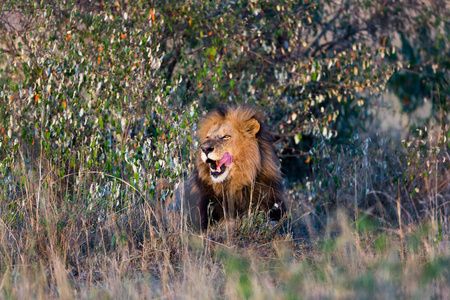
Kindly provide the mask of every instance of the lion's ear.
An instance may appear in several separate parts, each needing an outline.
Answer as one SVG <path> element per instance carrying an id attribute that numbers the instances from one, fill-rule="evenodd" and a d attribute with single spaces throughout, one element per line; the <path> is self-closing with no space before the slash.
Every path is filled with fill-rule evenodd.
<path id="1" fill-rule="evenodd" d="M 252 118 L 253 119 L 248 120 L 245 124 L 246 131 L 253 136 L 255 136 L 259 131 L 261 126 L 260 124 L 256 119 Z"/>

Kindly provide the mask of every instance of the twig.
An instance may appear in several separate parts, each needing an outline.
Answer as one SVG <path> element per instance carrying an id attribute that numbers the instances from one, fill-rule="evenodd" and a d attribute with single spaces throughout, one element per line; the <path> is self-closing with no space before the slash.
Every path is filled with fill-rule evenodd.
<path id="1" fill-rule="evenodd" d="M 401 257 L 402 263 L 404 260 L 404 253 L 403 236 L 402 226 L 401 215 L 401 206 L 400 199 L 401 201 L 400 193 L 400 189 L 398 186 L 398 191 L 397 206 L 397 210 L 399 227 L 401 243 Z"/>
<path id="2" fill-rule="evenodd" d="M 316 38 L 314 41 L 313 41 L 306 47 L 305 52 L 305 56 L 307 56 L 313 46 L 315 47 L 318 43 L 321 37 L 330 29 L 332 25 L 339 17 L 342 12 L 342 8 L 340 8 L 336 14 L 332 19 L 322 31 Z M 314 53 L 316 52 L 315 50 Z"/>

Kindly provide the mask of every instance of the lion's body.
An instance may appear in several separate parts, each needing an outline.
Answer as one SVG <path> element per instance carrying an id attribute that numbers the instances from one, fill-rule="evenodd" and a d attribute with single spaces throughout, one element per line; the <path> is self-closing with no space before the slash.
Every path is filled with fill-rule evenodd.
<path id="1" fill-rule="evenodd" d="M 196 170 L 183 186 L 186 194 L 183 202 L 188 205 L 192 221 L 206 230 L 211 219 L 216 220 L 229 217 L 234 217 L 254 208 L 268 212 L 271 219 L 278 220 L 282 217 L 284 209 L 282 178 L 277 158 L 272 145 L 271 136 L 263 124 L 260 116 L 254 108 L 242 107 L 222 107 L 211 112 L 203 118 L 200 124 L 198 134 L 202 144 L 196 162 Z M 178 200 L 182 195 L 177 195 Z"/>

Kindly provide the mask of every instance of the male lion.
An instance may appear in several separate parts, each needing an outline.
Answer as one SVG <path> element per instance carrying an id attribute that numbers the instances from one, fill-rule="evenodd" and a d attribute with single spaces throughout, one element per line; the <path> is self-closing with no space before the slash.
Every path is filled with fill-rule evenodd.
<path id="1" fill-rule="evenodd" d="M 206 230 L 211 220 L 217 221 L 223 218 L 232 218 L 245 212 L 252 208 L 267 211 L 272 220 L 280 220 L 285 210 L 283 195 L 282 177 L 277 158 L 272 145 L 271 136 L 265 127 L 260 116 L 254 108 L 246 107 L 225 106 L 217 108 L 205 116 L 200 122 L 198 134 L 201 141 L 201 146 L 196 161 L 196 169 L 182 187 L 175 192 L 177 208 L 182 203 L 193 226 Z"/>

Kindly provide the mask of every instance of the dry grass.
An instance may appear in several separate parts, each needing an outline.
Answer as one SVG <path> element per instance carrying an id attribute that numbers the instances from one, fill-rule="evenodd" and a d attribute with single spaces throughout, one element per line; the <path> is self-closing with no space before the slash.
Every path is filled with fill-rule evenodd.
<path id="1" fill-rule="evenodd" d="M 232 237 L 228 243 L 215 242 L 207 238 L 189 234 L 179 235 L 164 246 L 158 245 L 153 248 L 150 244 L 145 246 L 145 250 L 134 249 L 129 243 L 113 251 L 100 251 L 86 255 L 80 253 L 78 258 L 83 261 L 76 267 L 60 252 L 44 260 L 10 264 L 2 269 L 1 292 L 2 298 L 65 298 L 137 299 L 148 298 L 186 299 L 208 299 L 220 297 L 236 299 L 244 298 L 263 299 L 286 298 L 383 298 L 406 297 L 428 298 L 432 297 L 445 298 L 449 290 L 449 257 L 448 244 L 444 243 L 435 247 L 427 236 L 420 236 L 418 248 L 412 241 L 402 262 L 399 252 L 401 248 L 398 237 L 382 233 L 369 233 L 362 237 L 349 224 L 345 215 L 341 212 L 333 225 L 341 231 L 339 235 L 314 242 L 294 241 L 288 236 L 280 236 L 266 243 L 260 243 L 232 231 Z M 418 233 L 414 233 L 408 239 L 415 240 Z M 21 256 L 26 259 L 27 252 Z"/>

